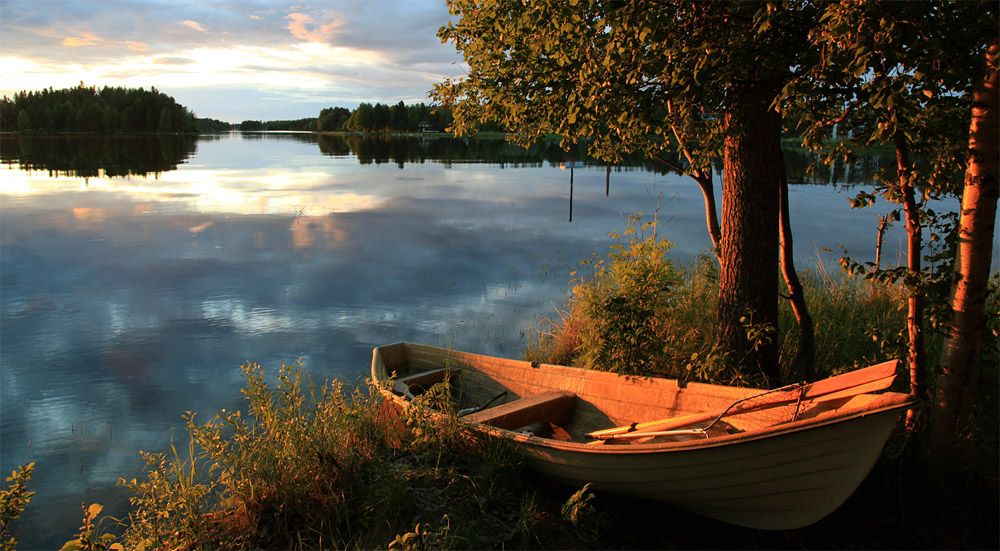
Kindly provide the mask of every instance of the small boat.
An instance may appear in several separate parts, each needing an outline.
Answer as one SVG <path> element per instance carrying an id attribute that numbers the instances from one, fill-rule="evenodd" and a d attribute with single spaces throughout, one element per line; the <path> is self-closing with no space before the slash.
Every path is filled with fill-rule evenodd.
<path id="1" fill-rule="evenodd" d="M 807 526 L 829 515 L 855 491 L 877 460 L 901 413 L 917 401 L 913 395 L 884 391 L 892 384 L 899 361 L 891 361 L 818 381 L 765 390 L 635 376 L 487 356 L 410 343 L 397 343 L 373 349 L 372 377 L 384 398 L 402 407 L 426 407 L 419 396 L 435 384 L 447 383 L 459 419 L 479 432 L 514 442 L 531 467 L 552 480 L 578 488 L 589 482 L 594 490 L 661 501 L 725 522 L 757 529 L 782 530 Z"/>

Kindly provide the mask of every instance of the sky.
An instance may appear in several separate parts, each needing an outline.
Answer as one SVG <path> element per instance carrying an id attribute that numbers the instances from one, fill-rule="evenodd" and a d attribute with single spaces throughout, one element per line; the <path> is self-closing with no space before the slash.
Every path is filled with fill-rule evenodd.
<path id="1" fill-rule="evenodd" d="M 450 18 L 445 0 L 315 0 L 307 2 L 256 0 L 0 0 L 0 95 L 10 96 L 21 90 L 74 87 L 82 81 L 87 86 L 157 87 L 200 116 L 227 121 L 296 119 L 317 116 L 321 109 L 334 106 L 353 108 L 362 102 L 407 103 L 429 102 L 427 94 L 436 82 L 463 75 L 462 57 L 451 44 L 442 44 L 436 33 Z"/>

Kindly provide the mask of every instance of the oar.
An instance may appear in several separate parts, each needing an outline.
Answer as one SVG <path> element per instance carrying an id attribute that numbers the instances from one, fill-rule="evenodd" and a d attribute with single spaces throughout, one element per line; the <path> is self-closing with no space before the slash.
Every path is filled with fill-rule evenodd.
<path id="1" fill-rule="evenodd" d="M 713 421 L 703 428 L 685 429 L 665 429 L 661 430 L 641 429 L 636 431 L 609 435 L 601 437 L 589 443 L 600 444 L 613 440 L 649 440 L 658 436 L 673 436 L 685 434 L 700 435 L 708 437 L 707 430 L 717 419 L 729 412 L 729 407 L 716 417 L 713 417 Z M 802 403 L 814 404 L 841 399 L 848 399 L 857 395 L 884 390 L 890 387 L 896 375 L 892 375 L 869 383 L 809 399 L 804 399 Z M 751 407 L 736 411 L 732 414 L 747 413 L 781 405 L 786 405 L 796 400 L 792 399 L 778 402 L 768 402 L 763 408 Z M 684 419 L 703 416 L 703 414 L 695 414 L 675 419 L 679 421 Z M 749 400 L 761 395 L 756 395 L 742 400 Z M 703 420 L 699 419 L 696 423 Z"/>
<path id="2" fill-rule="evenodd" d="M 813 401 L 823 396 L 825 401 L 885 389 L 892 385 L 899 360 L 892 360 L 877 365 L 821 380 L 804 386 L 799 383 L 764 392 L 738 400 L 723 409 L 611 428 L 593 432 L 586 434 L 590 438 L 606 439 L 627 433 L 642 433 L 666 431 L 681 428 L 705 421 L 709 421 L 728 413 L 733 415 L 757 411 L 790 403 L 798 400 Z M 773 397 L 755 403 L 750 401 L 773 393 Z"/>

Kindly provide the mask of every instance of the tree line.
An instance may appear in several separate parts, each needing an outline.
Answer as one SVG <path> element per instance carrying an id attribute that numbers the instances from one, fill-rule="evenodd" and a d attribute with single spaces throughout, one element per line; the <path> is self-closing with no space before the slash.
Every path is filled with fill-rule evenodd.
<path id="1" fill-rule="evenodd" d="M 453 120 L 450 109 L 446 106 L 430 105 L 423 103 L 408 105 L 401 101 L 393 105 L 378 103 L 363 102 L 353 110 L 343 107 L 331 107 L 322 109 L 317 117 L 291 120 L 245 120 L 231 128 L 243 131 L 286 131 L 392 133 L 429 131 L 434 132 L 446 132 Z"/>
<path id="2" fill-rule="evenodd" d="M 453 119 L 449 108 L 425 103 L 406 105 L 401 101 L 394 105 L 362 103 L 354 111 L 340 106 L 323 109 L 318 116 L 291 120 L 245 120 L 238 124 L 207 118 L 198 118 L 187 108 L 156 89 L 85 86 L 82 82 L 76 87 L 56 90 L 51 87 L 38 91 L 20 91 L 11 98 L 0 98 L 0 130 L 24 133 L 152 133 L 240 131 L 306 131 L 317 132 L 349 131 L 372 133 L 391 132 L 446 131 Z"/>
<path id="3" fill-rule="evenodd" d="M 336 107 L 322 110 L 317 120 L 317 130 L 322 131 L 336 131 L 341 130 L 361 132 L 406 132 L 429 131 L 444 132 L 450 125 L 453 119 L 449 108 L 421 103 L 407 106 L 401 101 L 392 106 L 380 103 L 362 103 L 352 113 L 345 109 Z"/>
<path id="4" fill-rule="evenodd" d="M 87 87 L 81 82 L 77 87 L 57 90 L 50 88 L 39 91 L 22 91 L 9 98 L 5 96 L 0 100 L 0 128 L 6 131 L 15 129 L 20 133 L 86 132 L 111 133 L 141 132 L 145 133 L 162 132 L 166 133 L 199 131 L 194 114 L 171 97 L 152 88 L 148 90 L 143 88 L 105 87 L 99 89 L 93 86 Z"/>

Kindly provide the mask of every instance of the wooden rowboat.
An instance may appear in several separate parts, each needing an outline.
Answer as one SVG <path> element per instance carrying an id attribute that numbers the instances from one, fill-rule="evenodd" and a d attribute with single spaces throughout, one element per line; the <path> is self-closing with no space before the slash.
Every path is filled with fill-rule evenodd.
<path id="1" fill-rule="evenodd" d="M 421 407 L 412 399 L 437 382 L 447 381 L 461 418 L 478 431 L 514 442 L 532 467 L 553 480 L 578 488 L 589 482 L 595 490 L 662 501 L 728 523 L 759 529 L 791 529 L 812 524 L 834 511 L 850 496 L 873 467 L 901 412 L 916 402 L 914 396 L 893 392 L 871 393 L 891 386 L 898 362 L 888 362 L 809 384 L 793 385 L 770 391 L 633 376 L 486 356 L 409 343 L 400 343 L 374 348 L 371 374 L 384 398 L 404 407 Z"/>

